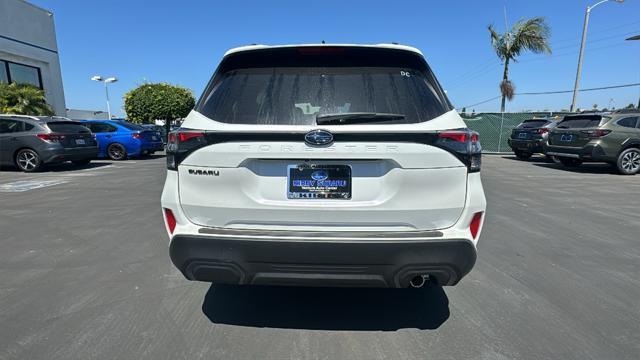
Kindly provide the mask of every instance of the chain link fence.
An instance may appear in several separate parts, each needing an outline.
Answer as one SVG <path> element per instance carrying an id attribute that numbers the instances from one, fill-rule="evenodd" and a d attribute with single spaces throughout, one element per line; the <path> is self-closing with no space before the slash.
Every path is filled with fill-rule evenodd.
<path id="1" fill-rule="evenodd" d="M 560 120 L 566 115 L 571 114 L 566 112 L 535 112 L 531 113 L 491 113 L 461 114 L 468 128 L 479 133 L 482 146 L 484 152 L 510 152 L 511 150 L 508 145 L 507 140 L 510 136 L 513 129 L 525 120 L 533 118 L 553 118 Z"/>

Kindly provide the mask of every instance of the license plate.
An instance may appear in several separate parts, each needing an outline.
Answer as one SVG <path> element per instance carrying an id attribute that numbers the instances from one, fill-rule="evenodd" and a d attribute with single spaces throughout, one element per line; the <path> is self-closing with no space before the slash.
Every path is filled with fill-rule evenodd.
<path id="1" fill-rule="evenodd" d="M 560 140 L 560 141 L 567 142 L 571 142 L 573 139 L 573 135 L 571 134 L 562 134 Z"/>
<path id="2" fill-rule="evenodd" d="M 86 144 L 84 139 L 75 139 L 75 143 L 78 145 L 84 145 Z"/>
<path id="3" fill-rule="evenodd" d="M 287 181 L 288 190 L 286 195 L 290 199 L 342 199 L 346 200 L 351 199 L 351 167 L 347 165 L 336 165 L 301 164 L 297 165 L 289 165 L 287 169 L 288 176 Z"/>
<path id="4" fill-rule="evenodd" d="M 158 137 L 157 136 L 153 136 L 152 139 L 153 140 L 158 140 Z"/>
<path id="5" fill-rule="evenodd" d="M 518 134 L 518 138 L 521 139 L 526 139 L 527 137 L 527 133 L 522 132 Z"/>

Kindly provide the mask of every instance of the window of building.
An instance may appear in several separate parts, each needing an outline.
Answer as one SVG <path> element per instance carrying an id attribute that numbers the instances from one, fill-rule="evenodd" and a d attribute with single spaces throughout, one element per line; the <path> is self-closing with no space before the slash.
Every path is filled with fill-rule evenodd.
<path id="1" fill-rule="evenodd" d="M 41 73 L 39 68 L 7 61 L 0 60 L 0 81 L 9 83 L 28 84 L 43 89 L 41 78 Z"/>
<path id="2" fill-rule="evenodd" d="M 7 65 L 5 61 L 0 60 L 0 82 L 8 83 L 8 74 Z"/>

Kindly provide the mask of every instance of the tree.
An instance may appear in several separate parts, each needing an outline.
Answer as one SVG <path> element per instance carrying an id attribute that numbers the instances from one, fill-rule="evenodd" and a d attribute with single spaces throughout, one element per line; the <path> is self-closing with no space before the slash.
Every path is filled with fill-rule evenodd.
<path id="1" fill-rule="evenodd" d="M 523 52 L 528 50 L 534 53 L 551 53 L 551 49 L 549 43 L 550 29 L 543 17 L 537 17 L 530 19 L 522 19 L 515 23 L 510 30 L 502 34 L 497 33 L 494 29 L 493 25 L 489 25 L 488 29 L 490 33 L 491 43 L 498 57 L 504 64 L 503 78 L 500 84 L 500 89 L 502 97 L 501 102 L 501 112 L 505 111 L 505 99 L 511 101 L 515 94 L 515 86 L 508 78 L 509 65 L 510 61 L 517 62 L 516 58 Z"/>
<path id="2" fill-rule="evenodd" d="M 44 91 L 32 85 L 12 83 L 10 84 L 0 82 L 0 113 L 42 116 L 49 116 L 54 115 L 54 111 L 46 102 Z"/>
<path id="3" fill-rule="evenodd" d="M 594 111 L 598 109 L 598 104 L 594 104 L 593 103 L 592 108 Z"/>
<path id="4" fill-rule="evenodd" d="M 190 89 L 165 83 L 148 83 L 139 86 L 125 94 L 124 99 L 124 109 L 129 120 L 138 123 L 152 123 L 156 120 L 164 120 L 167 131 L 167 134 L 170 130 L 170 125 L 172 121 L 186 117 L 193 108 L 195 104 L 195 99 Z"/>
<path id="5" fill-rule="evenodd" d="M 636 106 L 632 103 L 628 104 L 625 108 L 626 109 L 634 109 L 635 107 Z"/>

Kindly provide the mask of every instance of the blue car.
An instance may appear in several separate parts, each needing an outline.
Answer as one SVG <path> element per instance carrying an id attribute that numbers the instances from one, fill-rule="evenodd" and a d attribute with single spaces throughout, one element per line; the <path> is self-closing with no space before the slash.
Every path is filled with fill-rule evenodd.
<path id="1" fill-rule="evenodd" d="M 135 124 L 122 120 L 82 120 L 81 122 L 95 134 L 99 147 L 98 157 L 103 158 L 107 157 L 113 160 L 123 160 L 129 157 L 143 156 L 152 154 L 157 151 L 161 151 L 164 147 L 161 134 L 157 131 Z"/>

